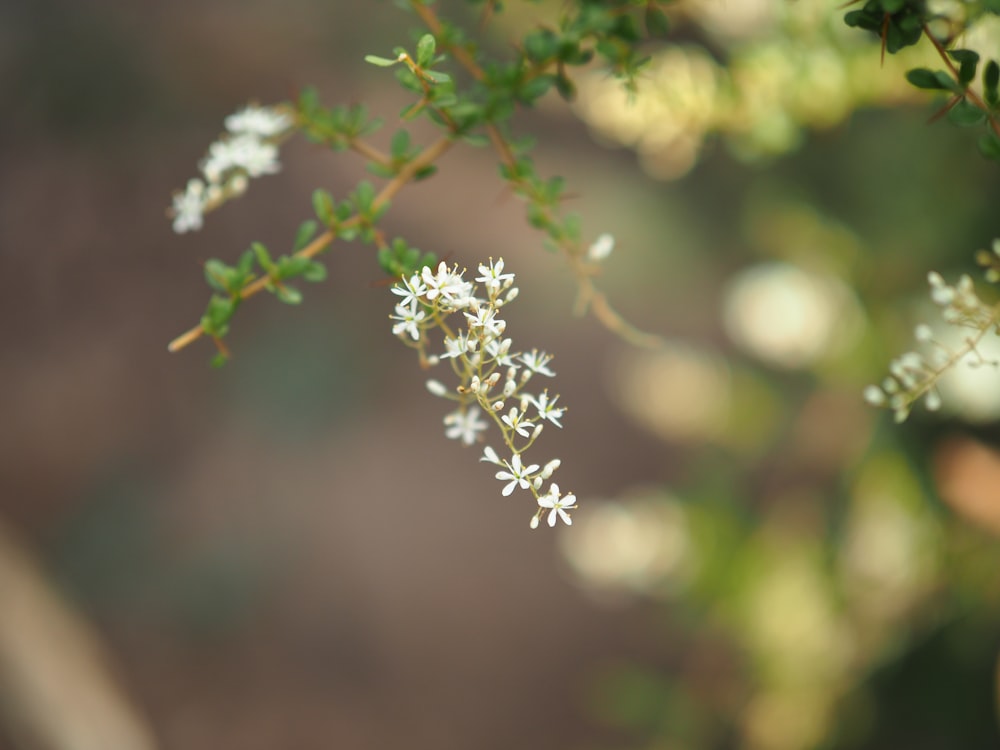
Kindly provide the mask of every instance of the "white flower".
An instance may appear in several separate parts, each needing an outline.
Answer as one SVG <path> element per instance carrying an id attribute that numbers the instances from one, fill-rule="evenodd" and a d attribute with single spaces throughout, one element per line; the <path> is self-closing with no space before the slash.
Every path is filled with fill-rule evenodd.
<path id="1" fill-rule="evenodd" d="M 544 495 L 539 496 L 537 501 L 540 508 L 550 509 L 547 520 L 549 526 L 554 527 L 559 518 L 567 525 L 572 525 L 572 519 L 566 511 L 566 509 L 571 509 L 576 507 L 576 498 L 574 494 L 570 493 L 561 498 L 558 485 L 553 483 L 550 487 L 549 492 Z"/>
<path id="2" fill-rule="evenodd" d="M 502 334 L 506 327 L 506 321 L 496 319 L 496 310 L 488 307 L 479 307 L 474 314 L 466 312 L 465 315 L 468 320 L 472 329 L 477 330 L 482 330 L 487 337 L 494 338 L 498 337 Z"/>
<path id="3" fill-rule="evenodd" d="M 520 413 L 516 407 L 512 407 L 508 414 L 501 417 L 502 421 L 512 429 L 519 435 L 526 438 L 531 437 L 527 429 L 535 426 L 532 422 L 523 419 L 523 413 Z"/>
<path id="4" fill-rule="evenodd" d="M 407 305 L 415 304 L 419 298 L 425 295 L 427 290 L 419 275 L 415 274 L 408 279 L 404 279 L 392 286 L 391 292 L 402 297 L 400 304 Z"/>
<path id="5" fill-rule="evenodd" d="M 277 160 L 278 150 L 274 144 L 263 142 L 256 135 L 244 133 L 225 140 L 215 142 L 210 146 L 208 156 L 202 165 L 202 171 L 210 182 L 219 182 L 226 172 L 233 169 L 242 170 L 251 177 L 255 177 L 278 172 L 281 166 Z"/>
<path id="6" fill-rule="evenodd" d="M 609 256 L 614 249 L 615 239 L 610 233 L 603 233 L 597 237 L 593 244 L 590 245 L 587 255 L 589 259 L 596 262 L 603 260 Z"/>
<path id="7" fill-rule="evenodd" d="M 536 407 L 539 417 L 550 421 L 560 428 L 563 427 L 559 421 L 563 416 L 565 409 L 561 407 L 555 407 L 555 403 L 559 397 L 557 394 L 550 402 L 548 398 L 547 390 L 541 393 L 538 397 L 528 396 L 530 403 Z"/>
<path id="8" fill-rule="evenodd" d="M 394 335 L 408 334 L 415 342 L 420 339 L 419 323 L 426 317 L 424 310 L 418 310 L 415 305 L 406 306 L 401 304 L 397 304 L 395 309 L 397 314 L 390 316 L 391 319 L 400 321 L 393 326 L 392 331 Z"/>
<path id="9" fill-rule="evenodd" d="M 293 124 L 293 119 L 285 112 L 271 108 L 251 105 L 225 118 L 225 126 L 232 134 L 251 134 L 261 137 L 266 137 L 278 135 L 289 129 Z"/>
<path id="10" fill-rule="evenodd" d="M 232 169 L 234 165 L 232 155 L 228 145 L 230 141 L 224 140 L 215 142 L 210 145 L 208 155 L 202 163 L 201 168 L 202 172 L 209 182 L 216 183 L 220 182 L 224 173 Z"/>
<path id="11" fill-rule="evenodd" d="M 514 357 L 519 356 L 515 354 L 511 354 L 510 347 L 513 342 L 509 339 L 493 338 L 486 342 L 486 353 L 501 367 L 513 367 L 516 373 L 518 366 L 514 362 Z"/>
<path id="12" fill-rule="evenodd" d="M 455 338 L 445 337 L 444 341 L 446 353 L 442 354 L 440 358 L 453 358 L 460 357 L 470 350 L 470 342 L 466 334 L 460 331 Z"/>
<path id="13" fill-rule="evenodd" d="M 482 263 L 478 267 L 481 276 L 477 277 L 476 281 L 484 283 L 492 296 L 496 294 L 503 286 L 508 286 L 513 283 L 514 277 L 513 273 L 503 273 L 504 261 L 501 257 L 495 263 L 491 257 L 489 267 Z"/>
<path id="14" fill-rule="evenodd" d="M 521 489 L 528 489 L 530 485 L 529 477 L 540 467 L 536 464 L 533 464 L 527 467 L 523 467 L 520 455 L 515 453 L 511 462 L 504 462 L 509 471 L 501 471 L 496 473 L 495 477 L 503 481 L 509 481 L 502 491 L 502 496 L 508 496 L 512 494 L 516 486 L 520 485 Z"/>
<path id="15" fill-rule="evenodd" d="M 477 440 L 478 433 L 487 429 L 488 423 L 481 418 L 481 409 L 474 405 L 466 409 L 459 409 L 445 416 L 444 420 L 446 437 L 452 439 L 460 439 L 465 445 L 473 445 Z"/>
<path id="16" fill-rule="evenodd" d="M 427 300 L 432 301 L 439 297 L 453 308 L 462 308 L 471 305 L 473 288 L 472 284 L 463 280 L 462 274 L 453 269 L 449 269 L 443 261 L 439 263 L 436 273 L 426 266 L 422 269 L 421 276 L 427 288 L 426 295 Z"/>
<path id="17" fill-rule="evenodd" d="M 243 169 L 250 177 L 257 177 L 265 174 L 276 173 L 281 168 L 277 160 L 278 150 L 276 145 L 261 141 L 256 135 L 244 134 L 235 137 L 229 141 L 230 157 L 234 166 Z"/>
<path id="18" fill-rule="evenodd" d="M 546 367 L 553 357 L 544 352 L 534 349 L 530 352 L 521 354 L 521 361 L 530 371 L 550 377 L 554 377 L 555 373 Z"/>
<path id="19" fill-rule="evenodd" d="M 206 200 L 204 183 L 198 179 L 190 179 L 187 184 L 185 191 L 176 193 L 173 197 L 172 214 L 174 218 L 173 229 L 176 233 L 183 233 L 194 230 L 200 230 L 203 225 L 203 214 Z"/>

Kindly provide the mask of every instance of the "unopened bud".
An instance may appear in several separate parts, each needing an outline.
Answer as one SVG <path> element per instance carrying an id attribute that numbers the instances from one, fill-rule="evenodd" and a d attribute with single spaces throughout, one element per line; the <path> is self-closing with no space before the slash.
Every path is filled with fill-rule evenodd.
<path id="1" fill-rule="evenodd" d="M 545 465 L 539 475 L 542 479 L 548 479 L 561 464 L 560 459 L 553 459 Z"/>
<path id="2" fill-rule="evenodd" d="M 427 389 L 434 395 L 439 396 L 445 396 L 447 393 L 447 388 L 440 382 L 436 380 L 428 380 L 426 384 Z"/>

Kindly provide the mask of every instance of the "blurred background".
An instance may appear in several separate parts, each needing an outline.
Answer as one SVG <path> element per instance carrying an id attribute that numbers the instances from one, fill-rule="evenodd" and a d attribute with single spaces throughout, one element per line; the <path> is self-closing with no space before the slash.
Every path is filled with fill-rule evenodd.
<path id="1" fill-rule="evenodd" d="M 200 265 L 211 256 L 232 262 L 253 240 L 288 248 L 318 186 L 342 198 L 364 174 L 360 160 L 294 140 L 282 148 L 282 173 L 254 181 L 247 196 L 210 215 L 202 232 L 175 236 L 164 211 L 233 112 L 251 101 L 280 102 L 311 83 L 328 104 L 365 102 L 391 125 L 375 138 L 386 143 L 407 100 L 388 73 L 361 61 L 409 39 L 417 20 L 388 3 L 326 0 L 0 2 L 0 254 L 4 268 L 0 480 L 0 748 L 436 748 L 992 748 L 998 746 L 1000 463 L 1000 376 L 993 367 L 957 370 L 938 416 L 918 412 L 902 429 L 859 397 L 909 343 L 914 323 L 932 318 L 924 277 L 933 268 L 953 280 L 995 236 L 1000 177 L 975 151 L 975 134 L 926 120 L 932 109 L 901 77 L 925 52 L 879 66 L 877 41 L 845 27 L 830 3 L 684 0 L 676 5 L 677 32 L 660 47 L 633 103 L 598 73 L 584 78 L 573 106 L 554 100 L 518 119 L 519 132 L 537 134 L 539 173 L 566 175 L 587 236 L 616 235 L 603 286 L 627 318 L 669 340 L 658 352 L 632 349 L 589 319 L 572 318 L 573 281 L 522 219 L 523 207 L 503 190 L 490 152 L 468 148 L 447 154 L 436 177 L 400 194 L 384 224 L 388 232 L 465 266 L 503 255 L 522 289 L 507 318 L 517 346 L 554 351 L 566 429 L 546 432 L 536 450 L 563 460 L 558 483 L 581 498 L 573 527 L 529 532 L 526 499 L 504 497 L 476 451 L 443 438 L 441 403 L 427 395 L 416 359 L 388 331 L 392 302 L 368 247 L 337 245 L 326 256 L 331 276 L 294 309 L 261 298 L 241 309 L 229 340 L 235 359 L 222 371 L 209 370 L 209 344 L 168 356 L 165 343 L 197 322 L 208 296 Z M 485 31 L 488 46 L 502 54 L 531 19 L 559 6 L 512 3 Z M 478 12 L 451 1 L 440 12 L 475 29 Z"/>

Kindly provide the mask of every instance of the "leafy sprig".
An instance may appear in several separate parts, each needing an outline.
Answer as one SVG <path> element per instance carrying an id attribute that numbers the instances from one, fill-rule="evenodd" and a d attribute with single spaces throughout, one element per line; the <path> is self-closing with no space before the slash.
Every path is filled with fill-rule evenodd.
<path id="1" fill-rule="evenodd" d="M 579 286 L 578 312 L 591 310 L 605 326 L 640 345 L 657 345 L 660 339 L 637 331 L 615 312 L 593 282 L 599 267 L 580 242 L 580 217 L 560 211 L 565 189 L 561 177 L 543 178 L 536 174 L 528 142 L 511 137 L 509 121 L 518 106 L 530 106 L 552 88 L 568 99 L 574 92 L 567 70 L 600 58 L 627 82 L 637 73 L 645 61 L 635 53 L 641 37 L 636 17 L 643 13 L 647 30 L 662 34 L 668 25 L 658 2 L 581 2 L 563 15 L 555 29 L 545 28 L 529 33 L 511 61 L 485 59 L 459 28 L 439 18 L 429 3 L 412 0 L 409 4 L 431 32 L 421 36 L 413 51 L 397 46 L 390 57 L 367 55 L 366 62 L 394 69 L 401 85 L 417 97 L 399 113 L 403 123 L 423 115 L 445 131 L 439 140 L 425 147 L 414 142 L 407 128 L 397 130 L 386 153 L 368 141 L 384 124 L 361 105 L 324 107 L 314 89 L 304 89 L 294 104 L 277 105 L 272 111 L 294 113 L 294 127 L 308 139 L 338 152 L 350 150 L 364 157 L 369 173 L 389 181 L 380 189 L 364 180 L 340 203 L 323 188 L 313 192 L 313 210 L 318 221 L 303 224 L 290 254 L 273 259 L 258 242 L 231 267 L 216 259 L 206 262 L 207 277 L 214 292 L 198 325 L 170 342 L 169 351 L 178 351 L 204 335 L 214 340 L 219 353 L 213 363 L 222 364 L 230 355 L 223 341 L 243 300 L 267 290 L 287 304 L 300 304 L 303 292 L 288 279 L 324 280 L 327 269 L 315 259 L 338 240 L 374 244 L 379 265 L 393 277 L 407 276 L 436 261 L 433 253 L 420 253 L 400 237 L 388 241 L 379 227 L 396 193 L 406 185 L 434 175 L 438 159 L 459 140 L 477 146 L 492 145 L 499 158 L 501 175 L 514 193 L 526 201 L 528 222 L 545 233 L 547 247 L 565 253 Z M 472 81 L 459 87 L 452 73 L 443 68 L 454 59 Z M 198 203 L 199 210 L 213 210 L 216 204 Z M 494 3 L 487 8 L 493 13 L 500 8 Z"/>

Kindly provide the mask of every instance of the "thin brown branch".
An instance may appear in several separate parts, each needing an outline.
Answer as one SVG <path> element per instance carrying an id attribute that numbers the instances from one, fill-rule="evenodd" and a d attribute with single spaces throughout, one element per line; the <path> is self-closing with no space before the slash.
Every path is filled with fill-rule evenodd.
<path id="1" fill-rule="evenodd" d="M 352 139 L 349 144 L 351 149 L 358 153 L 367 159 L 384 166 L 392 166 L 392 161 L 391 157 L 364 141 L 359 139 Z"/>
<path id="2" fill-rule="evenodd" d="M 454 141 L 449 137 L 444 137 L 423 150 L 419 156 L 405 166 L 380 192 L 372 202 L 372 208 L 376 210 L 384 206 L 422 169 L 432 164 L 450 148 Z M 322 252 L 332 243 L 336 236 L 334 230 L 328 230 L 317 237 L 305 247 L 294 254 L 297 257 L 311 258 Z M 191 344 L 204 334 L 204 328 L 199 324 L 172 340 L 168 346 L 168 352 L 177 352 Z M 241 290 L 240 295 L 241 299 L 247 299 L 265 290 L 270 282 L 270 277 L 264 276 L 256 279 Z M 354 227 L 361 223 L 361 217 L 356 215 L 337 225 L 339 229 Z"/>

